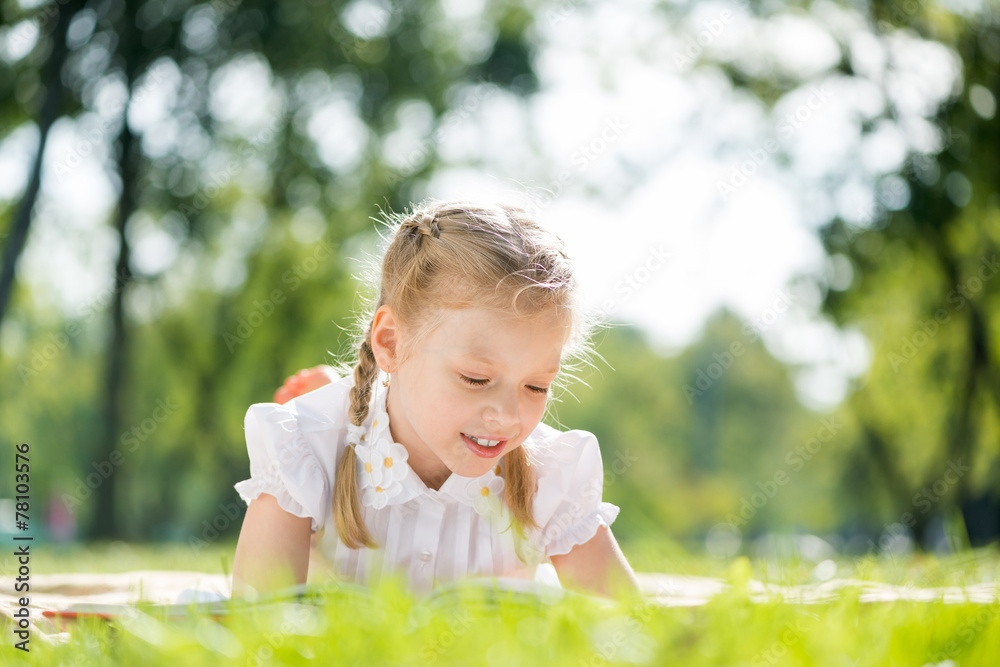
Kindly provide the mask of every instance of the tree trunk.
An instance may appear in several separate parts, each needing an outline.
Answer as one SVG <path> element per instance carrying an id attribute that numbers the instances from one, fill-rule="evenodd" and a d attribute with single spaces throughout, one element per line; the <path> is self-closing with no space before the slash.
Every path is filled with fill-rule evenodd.
<path id="1" fill-rule="evenodd" d="M 128 125 L 127 114 L 136 79 L 140 71 L 145 53 L 135 39 L 136 12 L 138 3 L 126 1 L 119 35 L 120 53 L 124 56 L 129 98 L 123 108 L 123 124 L 118 140 L 120 148 L 118 162 L 121 190 L 115 225 L 120 245 L 115 274 L 115 281 L 110 312 L 112 331 L 107 354 L 102 436 L 95 456 L 96 460 L 108 460 L 115 449 L 123 429 L 122 424 L 122 404 L 125 366 L 127 354 L 127 333 L 124 314 L 124 300 L 132 276 L 129 264 L 130 250 L 126 232 L 129 220 L 136 207 L 136 183 L 140 162 L 140 149 Z M 120 537 L 120 526 L 115 513 L 116 506 L 115 479 L 113 475 L 95 490 L 95 512 L 90 522 L 89 537 L 93 539 L 111 539 Z"/>
<path id="2" fill-rule="evenodd" d="M 61 75 L 68 51 L 66 40 L 67 29 L 73 17 L 86 3 L 82 0 L 72 0 L 59 9 L 53 36 L 54 45 L 46 67 L 45 82 L 45 95 L 39 115 L 39 145 L 25 192 L 3 248 L 2 266 L 0 266 L 0 324 L 7 309 L 14 282 L 16 264 L 26 244 L 33 211 L 41 185 L 41 170 L 45 148 L 51 127 L 58 116 L 65 89 Z"/>

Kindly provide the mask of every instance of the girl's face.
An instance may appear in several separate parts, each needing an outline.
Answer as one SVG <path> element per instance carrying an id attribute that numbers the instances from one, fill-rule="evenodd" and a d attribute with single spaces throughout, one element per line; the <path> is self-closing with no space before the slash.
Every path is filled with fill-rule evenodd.
<path id="1" fill-rule="evenodd" d="M 395 353 L 403 334 L 387 306 L 377 312 L 372 334 L 373 348 L 381 366 L 392 370 L 387 402 L 392 437 L 409 451 L 409 464 L 429 488 L 438 489 L 452 472 L 463 477 L 479 477 L 497 465 L 503 455 L 520 446 L 540 421 L 545 411 L 549 388 L 557 374 L 570 327 L 551 310 L 528 318 L 511 316 L 484 309 L 444 310 L 437 326 L 415 345 L 400 364 Z"/>

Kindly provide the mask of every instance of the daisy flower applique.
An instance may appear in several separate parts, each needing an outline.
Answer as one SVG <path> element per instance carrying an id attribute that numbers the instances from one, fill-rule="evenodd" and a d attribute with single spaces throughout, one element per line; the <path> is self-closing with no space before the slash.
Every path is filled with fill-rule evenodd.
<path id="1" fill-rule="evenodd" d="M 367 431 L 367 427 L 363 426 L 357 426 L 349 422 L 347 428 L 347 441 L 348 445 L 357 446 L 365 443 Z"/>
<path id="2" fill-rule="evenodd" d="M 363 505 L 380 509 L 402 491 L 402 481 L 408 473 L 408 453 L 404 446 L 385 438 L 379 438 L 373 445 L 362 444 L 355 447 L 358 460 L 360 488 L 364 489 L 362 497 Z"/>
<path id="3" fill-rule="evenodd" d="M 494 475 L 489 477 L 475 479 L 467 485 L 467 493 L 471 499 L 473 507 L 477 513 L 492 520 L 499 519 L 502 515 L 504 510 L 503 495 L 505 485 L 504 478 Z"/>

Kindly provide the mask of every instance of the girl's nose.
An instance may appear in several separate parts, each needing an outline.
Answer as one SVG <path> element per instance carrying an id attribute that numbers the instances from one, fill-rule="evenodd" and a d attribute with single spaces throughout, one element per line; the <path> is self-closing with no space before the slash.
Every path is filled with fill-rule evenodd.
<path id="1" fill-rule="evenodd" d="M 495 395 L 486 408 L 483 415 L 484 420 L 487 425 L 499 431 L 498 435 L 511 435 L 518 425 L 519 415 L 517 398 L 510 392 L 503 392 Z"/>

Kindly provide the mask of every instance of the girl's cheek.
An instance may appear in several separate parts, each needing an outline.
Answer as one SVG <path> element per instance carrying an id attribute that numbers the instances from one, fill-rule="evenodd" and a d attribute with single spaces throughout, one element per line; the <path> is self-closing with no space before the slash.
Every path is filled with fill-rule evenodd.
<path id="1" fill-rule="evenodd" d="M 538 401 L 536 406 L 533 406 L 531 413 L 534 425 L 540 422 L 545 413 L 547 402 L 547 395 L 542 397 L 542 400 Z"/>

